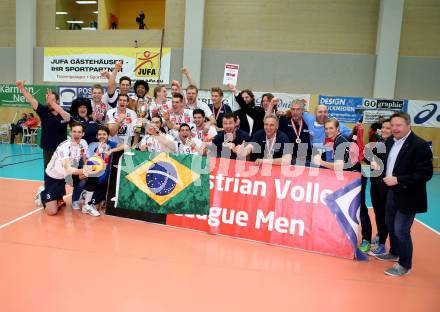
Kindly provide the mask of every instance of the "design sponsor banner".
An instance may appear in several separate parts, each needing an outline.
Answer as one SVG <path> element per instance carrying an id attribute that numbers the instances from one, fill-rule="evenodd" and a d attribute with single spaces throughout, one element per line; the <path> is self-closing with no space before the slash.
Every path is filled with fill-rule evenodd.
<path id="1" fill-rule="evenodd" d="M 412 100 L 408 100 L 408 113 L 410 114 L 413 126 L 429 127 L 440 128 L 440 101 L 430 101 Z"/>
<path id="2" fill-rule="evenodd" d="M 286 111 L 290 109 L 292 101 L 295 100 L 304 100 L 305 102 L 305 109 L 308 110 L 310 102 L 310 94 L 302 94 L 280 93 L 276 93 L 270 92 L 271 93 L 280 100 L 280 101 L 277 107 L 279 111 Z M 261 106 L 262 98 L 263 94 L 268 93 L 270 93 L 268 92 L 262 92 L 256 91 L 258 92 L 253 92 L 255 96 L 256 104 L 257 105 Z"/>
<path id="3" fill-rule="evenodd" d="M 209 208 L 209 169 L 207 161 L 207 157 L 188 154 L 184 155 L 134 151 L 124 154 L 120 159 L 117 180 L 117 187 L 116 208 L 165 214 L 170 213 L 189 213 L 208 214 Z M 208 173 L 201 173 L 202 168 L 206 169 Z"/>
<path id="4" fill-rule="evenodd" d="M 134 80 L 144 79 L 150 83 L 169 84 L 170 68 L 171 50 L 167 48 L 162 49 L 162 58 L 160 62 L 160 48 L 77 48 L 73 47 L 61 48 L 49 47 L 44 49 L 44 80 L 58 82 L 80 82 L 103 83 L 107 82 L 106 78 L 101 77 L 100 72 L 102 70 L 112 71 L 116 62 L 121 60 L 123 63 L 121 72 L 118 73 L 117 80 L 122 76 L 127 76 Z"/>
<path id="5" fill-rule="evenodd" d="M 361 119 L 362 113 L 363 98 L 359 97 L 351 97 L 329 96 L 324 96 L 320 95 L 319 98 L 318 104 L 326 105 L 328 108 L 329 116 L 337 119 L 341 122 L 348 123 L 356 123 Z"/>
<path id="6" fill-rule="evenodd" d="M 362 103 L 363 117 L 363 123 L 370 124 L 374 123 L 378 121 L 379 117 L 383 117 L 388 118 L 396 112 L 401 111 L 407 111 L 407 100 L 399 100 L 381 99 L 365 98 Z"/>
<path id="7" fill-rule="evenodd" d="M 30 107 L 30 104 L 26 102 L 25 98 L 20 91 L 15 85 L 11 84 L 0 84 L 0 107 Z M 48 89 L 51 89 L 53 91 L 57 91 L 57 87 L 52 85 L 26 85 L 27 90 L 31 93 L 38 102 L 39 102 L 45 105 L 46 101 L 45 97 Z"/>
<path id="8" fill-rule="evenodd" d="M 213 234 L 220 234 L 278 245 L 297 248 L 345 258 L 353 258 L 357 242 L 361 184 L 359 174 L 352 172 L 344 172 L 337 178 L 334 171 L 322 169 L 290 166 L 255 166 L 253 163 L 226 159 L 210 158 L 211 166 L 209 186 L 211 194 L 209 215 L 180 214 L 167 216 L 166 224 L 181 227 L 203 231 Z"/>

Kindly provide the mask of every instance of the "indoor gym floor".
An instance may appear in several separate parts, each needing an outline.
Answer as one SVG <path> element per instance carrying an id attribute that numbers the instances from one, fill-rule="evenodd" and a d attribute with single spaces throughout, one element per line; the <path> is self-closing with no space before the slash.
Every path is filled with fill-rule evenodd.
<path id="1" fill-rule="evenodd" d="M 402 311 L 440 311 L 440 234 L 440 175 L 435 175 L 428 185 L 429 213 L 420 215 L 413 228 L 414 252 L 414 270 L 407 276 L 398 279 L 382 274 L 391 264 L 375 260 L 360 262 L 238 239 L 109 216 L 96 218 L 65 208 L 55 217 L 46 216 L 33 202 L 35 192 L 42 180 L 42 157 L 40 148 L 23 145 L 0 144 L 0 311 L 238 311 L 367 311 L 391 308 Z M 70 197 L 65 198 L 69 208 Z"/>

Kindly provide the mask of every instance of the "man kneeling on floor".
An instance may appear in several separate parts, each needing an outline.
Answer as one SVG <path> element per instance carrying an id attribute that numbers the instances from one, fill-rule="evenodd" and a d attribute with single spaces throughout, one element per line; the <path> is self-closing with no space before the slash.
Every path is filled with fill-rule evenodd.
<path id="1" fill-rule="evenodd" d="M 60 207 L 57 205 L 57 201 L 66 195 L 65 187 L 66 181 L 73 180 L 75 181 L 85 179 L 89 173 L 86 168 L 79 169 L 84 162 L 84 160 L 88 146 L 86 141 L 81 138 L 84 136 L 84 128 L 82 124 L 75 122 L 71 124 L 71 138 L 61 143 L 56 149 L 45 171 L 44 180 L 44 189 L 40 188 L 36 198 L 36 204 L 39 206 L 43 205 L 45 212 L 49 215 L 54 215 L 58 213 Z M 90 212 L 83 211 L 85 214 Z"/>

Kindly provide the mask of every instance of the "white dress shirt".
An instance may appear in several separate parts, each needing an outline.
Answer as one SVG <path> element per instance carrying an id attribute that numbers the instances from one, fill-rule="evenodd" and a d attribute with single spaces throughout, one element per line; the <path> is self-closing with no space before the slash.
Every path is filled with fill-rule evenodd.
<path id="1" fill-rule="evenodd" d="M 410 132 L 402 138 L 400 139 L 392 138 L 394 139 L 394 143 L 390 151 L 387 161 L 386 176 L 392 176 L 397 157 L 405 141 L 408 137 L 412 131 L 408 131 Z"/>

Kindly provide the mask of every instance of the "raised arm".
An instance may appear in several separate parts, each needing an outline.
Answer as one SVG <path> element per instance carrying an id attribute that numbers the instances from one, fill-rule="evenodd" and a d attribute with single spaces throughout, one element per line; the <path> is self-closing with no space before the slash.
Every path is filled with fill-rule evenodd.
<path id="1" fill-rule="evenodd" d="M 25 80 L 17 80 L 16 83 L 17 88 L 18 88 L 25 98 L 27 102 L 31 104 L 32 108 L 36 111 L 38 106 L 38 102 L 33 96 L 24 86 Z"/>
<path id="2" fill-rule="evenodd" d="M 70 113 L 67 112 L 57 103 L 55 95 L 54 95 L 50 89 L 48 89 L 46 97 L 46 99 L 48 106 L 52 108 L 55 111 L 62 117 L 65 122 L 70 122 L 71 117 Z"/>
<path id="3" fill-rule="evenodd" d="M 186 78 L 189 84 L 193 85 L 197 87 L 196 83 L 195 82 L 192 78 L 188 69 L 189 68 L 183 67 L 181 70 L 182 76 L 183 74 Z"/>
<path id="4" fill-rule="evenodd" d="M 115 64 L 115 66 L 111 74 L 105 74 L 105 72 L 103 73 L 102 74 L 108 78 L 108 81 L 107 92 L 109 95 L 113 95 L 116 89 L 116 77 L 118 73 L 121 69 L 122 67 L 122 63 L 121 61 L 117 61 Z"/>

